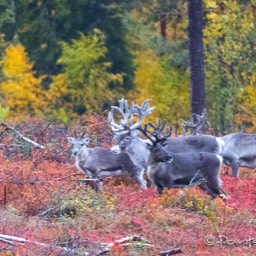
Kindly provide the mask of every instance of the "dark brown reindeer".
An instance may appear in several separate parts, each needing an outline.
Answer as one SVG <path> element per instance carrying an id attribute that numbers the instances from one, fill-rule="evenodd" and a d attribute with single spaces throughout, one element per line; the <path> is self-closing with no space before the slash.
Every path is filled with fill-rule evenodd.
<path id="1" fill-rule="evenodd" d="M 72 154 L 76 157 L 76 167 L 87 175 L 92 179 L 97 179 L 96 189 L 99 189 L 102 185 L 101 179 L 105 177 L 114 176 L 130 176 L 134 180 L 139 183 L 140 187 L 144 189 L 146 188 L 146 182 L 143 177 L 143 169 L 134 164 L 128 154 L 124 153 L 119 154 L 115 154 L 109 149 L 100 147 L 88 148 L 89 140 L 89 136 L 83 136 L 79 138 L 68 137 L 68 140 L 73 146 Z"/>
<path id="2" fill-rule="evenodd" d="M 162 138 L 158 132 L 158 134 L 148 130 L 148 125 L 138 128 L 150 141 L 147 145 L 147 147 L 150 151 L 150 156 L 147 170 L 147 174 L 151 182 L 157 189 L 159 193 L 162 193 L 163 188 L 170 188 L 178 186 L 184 186 L 197 184 L 213 198 L 218 195 L 221 196 L 226 193 L 221 189 L 222 183 L 220 177 L 220 173 L 222 161 L 222 158 L 212 153 L 203 152 L 199 153 L 185 153 L 185 152 L 177 154 L 168 152 L 164 144 L 168 141 L 167 137 L 171 132 L 167 132 Z"/>

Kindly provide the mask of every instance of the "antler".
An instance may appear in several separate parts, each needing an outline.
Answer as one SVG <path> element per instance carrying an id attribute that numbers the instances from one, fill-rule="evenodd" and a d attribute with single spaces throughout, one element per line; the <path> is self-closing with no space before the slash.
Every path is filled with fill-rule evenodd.
<path id="1" fill-rule="evenodd" d="M 183 124 L 182 123 L 183 128 L 182 133 L 184 136 L 186 133 L 186 129 L 190 129 L 192 135 L 196 135 L 200 133 L 200 131 L 207 121 L 207 113 L 205 108 L 204 111 L 201 116 L 200 115 L 193 113 L 191 119 L 187 121 L 182 120 Z"/>
<path id="2" fill-rule="evenodd" d="M 154 144 L 158 142 L 158 140 L 157 136 L 156 136 L 149 131 L 148 130 L 147 128 L 148 124 L 144 125 L 144 127 L 140 126 L 137 127 L 137 129 L 147 138 Z M 153 136 L 155 139 L 155 140 L 151 137 Z"/>
<path id="3" fill-rule="evenodd" d="M 82 138 L 86 135 L 88 138 L 88 135 L 86 134 L 86 130 L 85 130 L 81 133 L 83 134 L 79 137 Z"/>
<path id="4" fill-rule="evenodd" d="M 151 99 L 147 99 L 149 100 L 145 100 L 142 104 L 141 107 L 138 105 L 133 105 L 133 110 L 134 110 L 133 114 L 138 116 L 138 119 L 135 124 L 134 124 L 130 126 L 130 130 L 133 130 L 140 126 L 142 121 L 143 121 L 146 116 L 152 113 L 152 110 L 154 110 L 156 106 L 150 107 L 148 103 L 149 101 L 150 103 Z"/>
<path id="5" fill-rule="evenodd" d="M 127 130 L 127 126 L 128 128 L 130 124 L 131 126 L 133 115 L 133 107 L 134 103 L 132 103 L 132 108 L 129 109 L 127 100 L 124 100 L 123 98 L 119 100 L 118 99 L 119 105 L 119 107 L 115 106 L 111 106 L 111 110 L 108 115 L 108 121 L 109 125 L 114 132 L 122 131 Z M 114 119 L 114 111 L 116 110 L 120 113 L 122 117 L 120 121 L 120 124 L 117 124 Z"/>
<path id="6" fill-rule="evenodd" d="M 172 133 L 172 126 L 169 126 L 171 127 L 167 129 L 165 133 L 163 132 L 166 125 L 166 121 L 161 122 L 159 119 L 158 122 L 157 126 L 153 125 L 155 124 L 149 123 L 147 124 L 152 128 L 153 128 L 152 134 L 154 134 L 160 139 L 164 138 L 168 138 Z M 163 136 L 162 138 L 160 137 Z"/>
<path id="7" fill-rule="evenodd" d="M 163 131 L 164 130 L 166 123 L 166 121 L 165 120 L 162 124 L 161 121 L 158 121 L 158 125 L 156 126 L 151 123 L 147 123 L 144 127 L 143 129 L 142 126 L 139 126 L 137 129 L 142 132 L 144 136 L 148 138 L 148 139 L 154 143 L 160 142 L 160 143 L 164 141 L 170 136 L 172 131 L 172 127 L 170 127 L 164 134 Z M 153 131 L 149 131 L 148 129 L 148 125 L 149 126 L 153 128 Z M 152 139 L 152 135 L 153 136 L 155 140 Z"/>
<path id="8" fill-rule="evenodd" d="M 141 106 L 138 105 L 133 103 L 132 101 L 131 108 L 129 109 L 127 100 L 122 99 L 118 101 L 119 103 L 119 107 L 113 106 L 112 105 L 111 110 L 108 115 L 108 122 L 110 127 L 113 132 L 118 132 L 130 130 L 135 130 L 141 123 L 146 116 L 150 114 L 155 107 L 150 108 L 148 102 L 152 100 L 149 99 L 144 101 Z M 120 124 L 117 124 L 114 119 L 114 111 L 116 110 L 120 113 L 122 117 L 120 121 Z M 133 118 L 134 116 L 138 116 L 138 120 L 134 125 L 133 123 Z"/>

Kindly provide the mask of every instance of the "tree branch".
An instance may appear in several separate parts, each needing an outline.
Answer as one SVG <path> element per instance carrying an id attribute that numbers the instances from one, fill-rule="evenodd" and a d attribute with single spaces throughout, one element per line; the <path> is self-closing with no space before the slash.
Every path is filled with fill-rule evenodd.
<path id="1" fill-rule="evenodd" d="M 18 131 L 14 128 L 3 122 L 1 123 L 0 124 L 0 125 L 6 128 L 2 133 L 8 130 L 8 129 L 15 133 L 18 136 L 24 140 L 38 148 L 46 149 L 45 148 L 45 147 L 30 139 L 25 136 Z"/>

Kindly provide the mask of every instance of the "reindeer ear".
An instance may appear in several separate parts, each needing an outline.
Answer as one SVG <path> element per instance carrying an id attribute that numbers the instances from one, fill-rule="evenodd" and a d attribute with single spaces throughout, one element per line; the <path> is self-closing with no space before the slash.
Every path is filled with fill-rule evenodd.
<path id="1" fill-rule="evenodd" d="M 75 139 L 71 137 L 67 137 L 67 140 L 71 143 L 73 143 Z"/>
<path id="2" fill-rule="evenodd" d="M 88 145 L 90 141 L 89 137 L 87 137 L 83 139 L 83 142 L 86 144 L 84 145 Z"/>

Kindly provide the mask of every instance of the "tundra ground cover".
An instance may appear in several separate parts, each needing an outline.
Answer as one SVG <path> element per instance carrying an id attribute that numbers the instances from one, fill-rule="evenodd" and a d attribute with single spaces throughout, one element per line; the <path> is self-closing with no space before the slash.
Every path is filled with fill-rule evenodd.
<path id="1" fill-rule="evenodd" d="M 15 127 L 31 138 L 46 146 L 46 149 L 32 149 L 27 145 L 23 145 L 10 133 L 2 135 L 2 144 L 7 145 L 13 144 L 14 148 L 6 147 L 0 154 L 1 161 L 0 170 L 0 234 L 24 238 L 28 242 L 9 244 L 0 240 L 0 255 L 100 255 L 106 244 L 135 235 L 144 239 L 113 244 L 107 254 L 115 256 L 136 255 L 158 255 L 164 251 L 179 247 L 185 255 L 255 255 L 256 251 L 256 174 L 255 170 L 242 169 L 240 180 L 222 174 L 224 190 L 228 193 L 228 199 L 226 204 L 220 199 L 210 200 L 209 196 L 196 187 L 166 190 L 160 197 L 151 187 L 143 191 L 130 178 L 109 178 L 104 183 L 104 190 L 97 193 L 90 187 L 78 186 L 77 181 L 83 177 L 80 172 L 76 170 L 73 159 L 70 155 L 69 145 L 66 140 L 66 136 L 72 134 L 74 129 L 80 127 L 75 125 L 71 129 L 55 127 L 33 120 L 28 122 L 18 123 Z M 87 128 L 87 132 L 93 135 L 92 145 L 109 146 L 111 142 L 111 134 L 107 131 L 104 117 L 86 117 L 82 125 Z M 38 129 L 32 129 L 36 124 Z"/>

